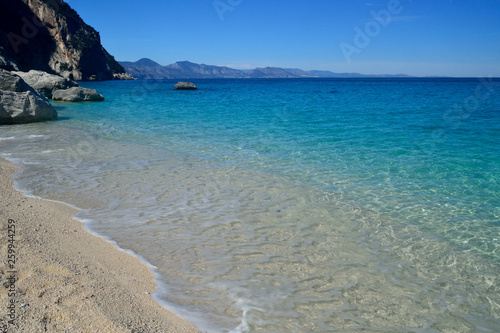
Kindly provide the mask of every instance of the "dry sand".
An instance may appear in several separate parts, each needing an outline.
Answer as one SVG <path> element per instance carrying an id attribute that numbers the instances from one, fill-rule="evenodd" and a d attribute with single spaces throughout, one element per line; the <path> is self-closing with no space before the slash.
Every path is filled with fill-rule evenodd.
<path id="1" fill-rule="evenodd" d="M 76 211 L 67 205 L 25 196 L 13 188 L 12 174 L 20 169 L 0 157 L 0 332 L 5 332 L 3 327 L 8 326 L 8 332 L 199 332 L 194 326 L 158 305 L 150 296 L 157 289 L 153 274 L 144 263 L 131 255 L 118 249 L 111 243 L 91 234 L 84 229 L 82 223 L 72 218 Z M 9 262 L 9 245 L 16 262 Z M 10 322 L 9 314 L 16 319 Z"/>

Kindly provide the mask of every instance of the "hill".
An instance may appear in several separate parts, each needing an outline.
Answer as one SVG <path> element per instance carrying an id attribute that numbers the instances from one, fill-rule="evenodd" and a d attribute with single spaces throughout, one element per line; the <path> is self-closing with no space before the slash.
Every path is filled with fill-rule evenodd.
<path id="1" fill-rule="evenodd" d="M 178 79 L 223 78 L 327 78 L 344 77 L 348 78 L 363 77 L 407 77 L 407 75 L 399 74 L 401 75 L 365 75 L 357 73 L 337 73 L 318 70 L 306 71 L 296 68 L 281 68 L 273 67 L 257 68 L 249 70 L 240 70 L 227 67 L 193 63 L 188 61 L 181 61 L 165 66 L 159 64 L 148 58 L 143 58 L 135 62 L 129 62 L 123 61 L 119 62 L 125 69 L 129 73 L 134 77 L 140 79 Z"/>

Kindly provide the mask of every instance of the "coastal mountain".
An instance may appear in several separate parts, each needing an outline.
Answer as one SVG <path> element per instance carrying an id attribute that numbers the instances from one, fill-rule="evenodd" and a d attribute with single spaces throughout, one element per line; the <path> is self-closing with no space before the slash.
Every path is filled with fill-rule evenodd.
<path id="1" fill-rule="evenodd" d="M 85 23 L 76 12 L 66 3 L 62 0 L 0 0 L 0 67 L 9 70 L 29 71 L 34 69 L 60 75 L 73 80 L 98 80 L 131 79 L 124 69 L 101 45 L 99 33 L 93 28 Z"/>
<path id="2" fill-rule="evenodd" d="M 120 62 L 121 66 L 129 68 L 128 73 L 135 73 L 130 75 L 134 76 L 132 77 L 143 79 L 158 79 L 171 78 L 172 74 L 169 70 L 157 63 L 147 58 L 144 58 L 134 63 L 132 62 Z"/>
<path id="3" fill-rule="evenodd" d="M 301 77 L 301 75 L 298 75 L 294 72 L 286 69 L 271 67 L 268 67 L 264 68 L 258 68 L 248 71 L 246 74 L 248 78 L 288 78 Z"/>
<path id="4" fill-rule="evenodd" d="M 244 72 L 227 67 L 215 66 L 201 64 L 197 64 L 187 61 L 183 61 L 181 62 L 177 62 L 164 67 L 168 68 L 176 77 L 181 77 L 188 74 L 193 78 L 209 78 L 213 77 L 222 78 L 240 78 L 245 77 Z"/>
<path id="5" fill-rule="evenodd" d="M 167 79 L 190 78 L 242 78 L 246 77 L 245 72 L 227 67 L 205 65 L 184 61 L 174 63 L 167 66 L 163 66 L 147 58 L 143 58 L 136 62 L 119 62 L 133 77 L 140 79 Z"/>
<path id="6" fill-rule="evenodd" d="M 407 77 L 403 74 L 397 75 L 365 75 L 357 73 L 337 73 L 319 70 L 307 71 L 295 68 L 280 68 L 274 67 L 256 68 L 251 70 L 245 71 L 222 66 L 217 66 L 193 63 L 188 61 L 183 61 L 165 66 L 163 66 L 148 58 L 143 58 L 135 62 L 127 62 L 123 61 L 119 62 L 125 69 L 129 73 L 134 77 L 140 79 L 179 79 L 212 78 L 308 78 L 328 78 L 343 77 L 347 78 L 360 77 Z"/>

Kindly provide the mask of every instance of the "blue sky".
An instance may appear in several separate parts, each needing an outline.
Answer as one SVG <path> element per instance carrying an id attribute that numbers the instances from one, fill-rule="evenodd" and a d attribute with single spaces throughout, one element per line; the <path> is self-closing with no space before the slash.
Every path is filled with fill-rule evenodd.
<path id="1" fill-rule="evenodd" d="M 297 0 L 66 0 L 86 22 L 100 32 L 102 44 L 118 60 L 135 61 L 146 56 L 163 65 L 183 60 L 214 65 L 222 65 L 241 69 L 270 66 L 293 68 L 330 70 L 336 72 L 357 72 L 366 74 L 399 73 L 420 76 L 500 76 L 500 0 Z"/>

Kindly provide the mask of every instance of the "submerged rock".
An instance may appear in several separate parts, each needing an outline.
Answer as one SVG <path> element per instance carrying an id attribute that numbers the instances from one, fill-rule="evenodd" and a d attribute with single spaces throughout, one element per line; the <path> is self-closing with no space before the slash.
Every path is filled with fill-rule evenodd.
<path id="1" fill-rule="evenodd" d="M 14 124 L 35 122 L 53 119 L 57 117 L 57 111 L 51 105 L 45 97 L 31 87 L 20 77 L 0 68 L 0 124 Z"/>
<path id="2" fill-rule="evenodd" d="M 77 82 L 68 79 L 61 76 L 57 75 L 50 74 L 46 72 L 37 70 L 31 70 L 28 72 L 23 72 L 17 71 L 13 73 L 19 76 L 27 83 L 36 90 L 44 95 L 48 98 L 52 99 L 53 92 L 60 89 L 66 89 L 79 86 Z"/>
<path id="3" fill-rule="evenodd" d="M 91 101 L 103 101 L 105 98 L 96 91 L 97 90 L 79 87 L 72 87 L 72 88 L 61 90 L 55 90 L 52 96 L 54 101 L 74 102 Z"/>
<path id="4" fill-rule="evenodd" d="M 174 85 L 174 89 L 175 88 L 178 90 L 197 90 L 197 88 L 193 83 L 189 82 L 178 82 L 178 83 Z"/>

